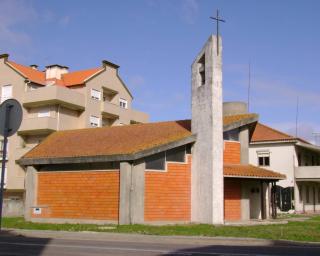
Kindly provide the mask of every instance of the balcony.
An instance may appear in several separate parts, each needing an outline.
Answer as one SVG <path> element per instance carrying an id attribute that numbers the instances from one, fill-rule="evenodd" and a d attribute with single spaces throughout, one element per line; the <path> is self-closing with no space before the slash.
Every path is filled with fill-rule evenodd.
<path id="1" fill-rule="evenodd" d="M 34 118 L 29 118 L 23 119 L 22 123 L 18 132 L 19 135 L 33 135 L 48 134 L 53 132 L 57 130 L 58 124 L 58 122 L 56 118 L 48 117 L 38 117 Z"/>
<path id="2" fill-rule="evenodd" d="M 111 103 L 107 101 L 103 101 L 101 107 L 102 116 L 104 117 L 116 119 L 120 116 L 120 107 L 118 105 Z"/>
<path id="3" fill-rule="evenodd" d="M 85 108 L 85 99 L 84 95 L 73 90 L 62 87 L 56 86 L 49 86 L 26 92 L 24 96 L 23 102 L 23 106 L 27 108 L 37 107 L 56 104 L 59 104 L 63 106 L 74 110 L 83 111 Z"/>
<path id="4" fill-rule="evenodd" d="M 312 181 L 319 180 L 320 182 L 320 166 L 298 166 L 300 167 L 295 167 L 295 177 L 297 181 Z"/>
<path id="5" fill-rule="evenodd" d="M 131 114 L 130 119 L 131 123 L 145 123 L 149 121 L 149 115 L 143 112 L 138 111 L 133 109 L 131 109 Z"/>

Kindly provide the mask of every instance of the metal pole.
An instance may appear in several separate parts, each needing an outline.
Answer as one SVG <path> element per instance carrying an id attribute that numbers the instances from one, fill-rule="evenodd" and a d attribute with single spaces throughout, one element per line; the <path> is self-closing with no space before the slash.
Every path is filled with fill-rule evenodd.
<path id="1" fill-rule="evenodd" d="M 6 163 L 7 147 L 8 139 L 9 125 L 9 121 L 10 111 L 12 107 L 12 105 L 8 105 L 10 104 L 6 105 L 5 121 L 4 138 L 3 144 L 2 161 L 1 177 L 0 192 L 0 230 L 1 232 L 2 224 L 2 215 L 4 191 L 4 187 L 5 171 Z"/>
<path id="2" fill-rule="evenodd" d="M 217 55 L 219 55 L 219 11 L 217 8 L 217 17 L 216 15 L 217 19 Z"/>

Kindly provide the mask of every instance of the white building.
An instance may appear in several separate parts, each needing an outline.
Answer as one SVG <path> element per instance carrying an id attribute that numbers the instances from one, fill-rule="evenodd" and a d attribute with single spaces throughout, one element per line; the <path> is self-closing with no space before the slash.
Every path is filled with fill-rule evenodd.
<path id="1" fill-rule="evenodd" d="M 320 147 L 311 144 L 299 138 L 294 137 L 284 133 L 262 124 L 258 123 L 253 134 L 249 149 L 249 160 L 250 164 L 263 167 L 267 169 L 274 170 L 286 175 L 286 179 L 277 182 L 277 205 L 281 211 L 287 211 L 294 208 L 298 212 L 313 212 L 320 211 Z"/>

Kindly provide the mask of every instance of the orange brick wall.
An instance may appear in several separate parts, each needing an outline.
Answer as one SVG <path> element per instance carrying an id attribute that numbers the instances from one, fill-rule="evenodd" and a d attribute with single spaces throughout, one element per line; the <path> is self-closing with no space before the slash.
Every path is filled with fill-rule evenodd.
<path id="1" fill-rule="evenodd" d="M 240 220 L 241 218 L 241 184 L 240 182 L 236 180 L 224 179 L 224 216 L 225 220 Z"/>
<path id="2" fill-rule="evenodd" d="M 145 221 L 190 221 L 191 217 L 191 155 L 188 155 L 188 163 L 167 163 L 167 172 L 155 171 L 149 171 L 145 172 L 145 214 L 144 212 Z"/>
<path id="3" fill-rule="evenodd" d="M 119 171 L 92 171 L 70 172 L 38 172 L 38 182 L 37 205 L 41 207 L 42 213 L 38 215 L 31 214 L 33 217 L 50 218 L 62 218 L 85 219 L 108 220 L 118 221 L 119 212 Z"/>
<path id="4" fill-rule="evenodd" d="M 240 144 L 239 142 L 229 141 L 224 141 L 224 163 L 227 164 L 240 164 Z"/>

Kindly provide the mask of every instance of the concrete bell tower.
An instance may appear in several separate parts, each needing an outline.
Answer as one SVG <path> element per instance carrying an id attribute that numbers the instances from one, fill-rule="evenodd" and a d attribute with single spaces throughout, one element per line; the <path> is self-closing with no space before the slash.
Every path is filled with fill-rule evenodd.
<path id="1" fill-rule="evenodd" d="M 221 38 L 214 35 L 211 35 L 198 55 L 192 65 L 192 132 L 197 135 L 197 139 L 193 148 L 192 171 L 192 177 L 191 198 L 192 202 L 191 213 L 191 217 L 192 221 L 197 223 L 220 224 L 224 223 L 224 193 L 223 170 L 223 125 L 222 108 L 223 104 L 222 99 L 222 42 Z"/>

